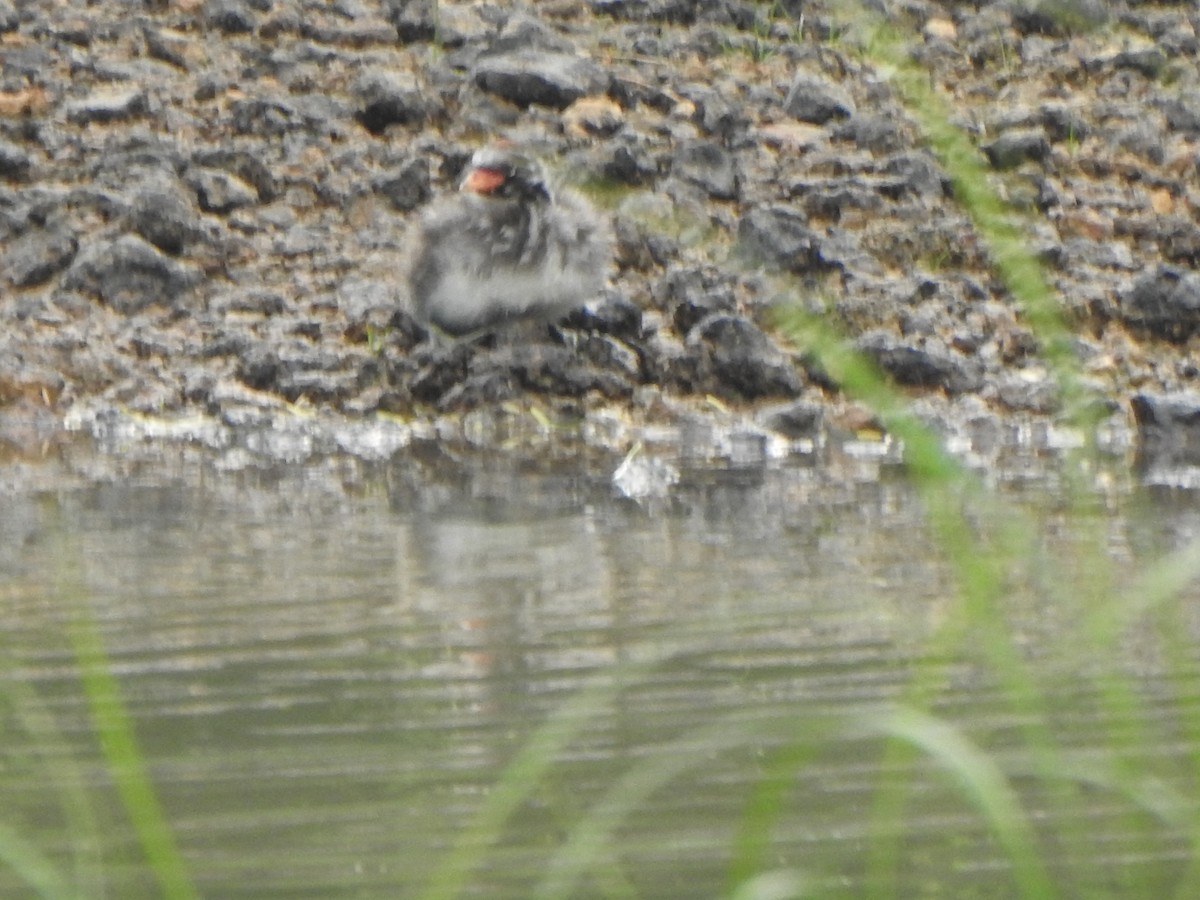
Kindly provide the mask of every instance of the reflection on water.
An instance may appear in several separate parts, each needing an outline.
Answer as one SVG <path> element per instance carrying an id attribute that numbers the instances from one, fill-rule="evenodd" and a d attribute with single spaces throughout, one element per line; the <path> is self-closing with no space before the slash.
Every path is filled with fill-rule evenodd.
<path id="1" fill-rule="evenodd" d="M 155 893 L 100 759 L 65 633 L 80 599 L 99 622 L 167 814 L 205 897 L 415 897 L 536 727 L 580 690 L 645 665 L 627 688 L 613 693 L 540 781 L 473 874 L 476 897 L 528 897 L 577 823 L 623 775 L 664 753 L 687 753 L 706 723 L 816 720 L 901 699 L 914 671 L 937 671 L 945 687 L 936 708 L 974 738 L 1002 754 L 1020 727 L 993 679 L 975 665 L 929 656 L 928 639 L 951 615 L 954 581 L 929 536 L 920 502 L 899 473 L 857 456 L 720 471 L 687 471 L 666 497 L 641 506 L 617 495 L 609 458 L 540 464 L 496 454 L 464 460 L 421 446 L 383 463 L 337 457 L 227 472 L 195 449 L 174 446 L 145 459 L 66 453 L 58 464 L 10 463 L 0 519 L 0 597 L 4 606 L 4 733 L 0 817 L 64 867 L 102 872 L 108 897 L 150 896 Z M 737 824 L 772 744 L 748 728 L 745 741 L 722 741 L 628 817 L 574 896 L 704 897 L 721 895 Z M 813 755 L 778 826 L 771 864 L 806 872 L 829 893 L 855 893 L 867 853 L 871 807 L 882 760 L 880 742 L 835 734 Z M 925 761 L 895 762 L 913 785 L 904 838 L 906 896 L 1013 896 L 1004 856 L 980 818 Z M 1013 592 L 1022 646 L 1078 720 L 1060 736 L 1067 745 L 1087 747 L 1106 727 L 1087 713 L 1097 688 L 1070 652 L 1070 608 L 1046 608 Z M 1131 491 L 1103 522 L 1110 553 L 1130 561 L 1183 543 L 1200 531 L 1195 495 L 1172 492 L 1150 517 L 1136 510 L 1154 499 Z M 1122 884 L 1104 865 L 1168 865 L 1186 849 L 1181 839 L 1155 841 L 1119 830 L 1124 815 L 1109 796 L 1098 796 L 1086 826 L 1105 846 L 1097 860 L 1063 857 L 1085 883 Z M 1155 729 L 1195 696 L 1195 665 L 1165 672 L 1150 651 L 1130 659 L 1144 679 L 1144 722 Z M 75 776 L 91 787 L 90 828 L 73 826 L 69 782 Z M 0 896 L 30 894 L 11 871 L 2 869 Z M 1178 734 L 1161 755 L 1183 755 L 1197 750 Z"/>

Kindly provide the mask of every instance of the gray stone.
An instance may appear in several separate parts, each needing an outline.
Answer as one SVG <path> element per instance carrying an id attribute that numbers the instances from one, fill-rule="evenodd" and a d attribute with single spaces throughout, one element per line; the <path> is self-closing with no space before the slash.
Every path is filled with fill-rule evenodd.
<path id="1" fill-rule="evenodd" d="M 752 259 L 776 268 L 801 274 L 822 267 L 820 234 L 809 227 L 807 219 L 802 213 L 789 207 L 773 206 L 752 210 L 740 220 L 738 230 L 738 239 L 742 251 Z"/>
<path id="2" fill-rule="evenodd" d="M 978 391 L 984 384 L 982 368 L 974 361 L 940 348 L 920 346 L 903 340 L 888 332 L 878 331 L 863 335 L 856 343 L 856 348 L 875 361 L 877 365 L 902 385 L 927 388 L 941 388 L 951 394 L 958 394 Z"/>
<path id="3" fill-rule="evenodd" d="M 1165 265 L 1137 280 L 1130 289 L 1121 296 L 1119 302 L 1119 315 L 1127 324 L 1169 341 L 1183 342 L 1200 332 L 1200 274 L 1175 267 Z"/>
<path id="4" fill-rule="evenodd" d="M 119 312 L 129 314 L 138 312 L 154 304 L 173 305 L 202 280 L 198 270 L 175 261 L 141 238 L 133 235 L 124 235 L 113 241 L 102 241 L 87 246 L 77 256 L 64 277 L 64 287 L 97 296 L 100 300 Z"/>
<path id="5" fill-rule="evenodd" d="M 239 0 L 208 0 L 205 7 L 204 15 L 206 24 L 219 30 L 226 34 L 243 34 L 252 32 L 255 26 L 255 17 L 248 4 Z"/>
<path id="6" fill-rule="evenodd" d="M 4 141 L 0 141 L 0 177 L 12 181 L 24 181 L 28 176 L 32 167 L 32 159 L 23 149 L 14 144 Z"/>
<path id="7" fill-rule="evenodd" d="M 65 111 L 68 121 L 76 124 L 105 123 L 125 120 L 145 114 L 148 108 L 146 94 L 139 88 L 103 88 L 96 90 L 86 98 L 70 102 L 65 105 Z"/>
<path id="8" fill-rule="evenodd" d="M 1188 391 L 1165 393 L 1139 393 L 1130 400 L 1138 432 L 1138 464 L 1143 468 L 1154 466 L 1200 465 L 1200 393 Z"/>
<path id="9" fill-rule="evenodd" d="M 410 76 L 387 72 L 371 72 L 362 76 L 355 85 L 354 91 L 357 101 L 357 109 L 355 115 L 359 122 L 373 134 L 380 134 L 389 126 L 395 124 L 404 125 L 418 123 L 424 120 L 428 112 L 423 94 L 415 79 Z"/>
<path id="10" fill-rule="evenodd" d="M 484 57 L 477 62 L 473 74 L 475 82 L 481 89 L 509 101 L 522 108 L 532 105 L 538 105 L 562 109 L 581 97 L 602 92 L 606 89 L 608 80 L 604 72 L 598 65 L 583 57 L 555 52 L 515 52 Z"/>
<path id="11" fill-rule="evenodd" d="M 784 102 L 784 107 L 788 114 L 799 120 L 816 124 L 824 124 L 835 118 L 849 118 L 855 114 L 855 106 L 848 92 L 834 82 L 819 76 L 801 72 L 795 76 Z"/>
<path id="12" fill-rule="evenodd" d="M 0 269 L 9 283 L 17 287 L 29 287 L 46 281 L 69 264 L 75 253 L 77 245 L 73 236 L 65 231 L 35 228 L 29 230 L 12 242 L 0 259 Z"/>
<path id="13" fill-rule="evenodd" d="M 423 157 L 417 157 L 403 163 L 387 174 L 377 179 L 374 184 L 374 189 L 385 197 L 394 209 L 404 212 L 411 211 L 429 200 L 432 194 L 429 161 Z"/>
<path id="14" fill-rule="evenodd" d="M 1163 102 L 1162 107 L 1169 129 L 1193 136 L 1200 135 L 1200 98 L 1193 96 L 1180 96 Z"/>
<path id="15" fill-rule="evenodd" d="M 723 200 L 737 200 L 739 195 L 739 176 L 735 160 L 731 154 L 719 145 L 710 141 L 696 140 L 685 143 L 675 154 L 672 167 L 672 174 L 700 187 L 712 198 Z"/>
<path id="16" fill-rule="evenodd" d="M 196 211 L 181 186 L 172 182 L 146 185 L 136 193 L 130 206 L 129 219 L 130 225 L 135 232 L 162 250 L 172 254 L 180 254 L 185 244 L 197 233 L 198 225 Z"/>
<path id="17" fill-rule="evenodd" d="M 201 209 L 207 212 L 223 215 L 240 208 L 257 204 L 259 197 L 255 188 L 229 172 L 212 169 L 198 169 L 188 175 L 188 180 L 195 191 Z"/>
<path id="18" fill-rule="evenodd" d="M 982 148 L 992 167 L 1002 170 L 1014 168 L 1027 161 L 1041 162 L 1049 156 L 1050 146 L 1044 130 L 1040 128 L 1012 129 L 1001 134 L 993 141 Z"/>
<path id="19" fill-rule="evenodd" d="M 796 439 L 814 436 L 820 429 L 823 422 L 823 410 L 820 405 L 806 400 L 799 400 L 788 403 L 778 404 L 763 408 L 756 417 L 756 422 L 762 427 L 791 439 Z"/>
<path id="20" fill-rule="evenodd" d="M 801 379 L 791 361 L 756 324 L 742 316 L 727 314 L 715 314 L 699 322 L 688 335 L 687 345 L 704 349 L 705 365 L 715 382 L 713 389 L 722 393 L 732 393 L 746 399 L 776 396 L 795 396 L 802 387 Z"/>

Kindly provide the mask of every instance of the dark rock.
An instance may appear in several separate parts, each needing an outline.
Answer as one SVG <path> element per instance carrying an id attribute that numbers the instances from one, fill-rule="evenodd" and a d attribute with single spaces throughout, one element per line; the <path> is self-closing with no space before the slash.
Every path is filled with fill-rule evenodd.
<path id="1" fill-rule="evenodd" d="M 1033 129 L 1012 129 L 1001 134 L 993 141 L 982 148 L 993 168 L 1004 170 L 1014 168 L 1026 161 L 1041 162 L 1049 156 L 1050 145 L 1043 128 Z"/>
<path id="2" fill-rule="evenodd" d="M 563 36 L 553 30 L 542 20 L 526 13 L 516 12 L 507 18 L 502 29 L 492 38 L 487 47 L 487 55 L 496 55 L 534 51 L 574 55 L 576 51 L 572 43 Z"/>
<path id="3" fill-rule="evenodd" d="M 201 168 L 188 173 L 187 179 L 195 193 L 201 209 L 207 212 L 223 215 L 240 208 L 256 204 L 259 198 L 258 192 L 250 185 L 236 176 L 226 171 Z"/>
<path id="4" fill-rule="evenodd" d="M 399 384 L 407 384 L 413 398 L 420 403 L 435 404 L 465 379 L 472 351 L 468 343 L 458 343 L 447 346 L 426 345 L 404 362 L 412 366 L 412 372 L 405 368 L 392 374 L 393 380 Z"/>
<path id="5" fill-rule="evenodd" d="M 251 97 L 234 100 L 230 108 L 230 120 L 233 128 L 238 134 L 256 136 L 281 136 L 293 131 L 303 130 L 308 126 L 305 118 L 295 104 L 281 99 L 264 97 Z"/>
<path id="6" fill-rule="evenodd" d="M 185 71 L 190 69 L 186 56 L 188 44 L 184 38 L 177 36 L 170 36 L 157 29 L 151 28 L 146 28 L 143 33 L 146 44 L 147 54 L 152 58 L 160 60 Z"/>
<path id="7" fill-rule="evenodd" d="M 524 108 L 534 104 L 561 109 L 583 96 L 604 92 L 609 81 L 601 68 L 586 58 L 565 53 L 526 51 L 491 55 L 478 60 L 473 73 L 474 81 L 482 89 Z"/>
<path id="8" fill-rule="evenodd" d="M 16 10 L 8 0 L 0 0 L 0 34 L 9 33 L 16 31 L 20 24 L 20 18 Z"/>
<path id="9" fill-rule="evenodd" d="M 1139 436 L 1138 461 L 1140 467 L 1182 465 L 1200 465 L 1200 394 L 1193 392 L 1174 392 L 1162 394 L 1140 393 L 1132 397 L 1131 404 Z"/>
<path id="10" fill-rule="evenodd" d="M 1200 274 L 1165 265 L 1137 280 L 1129 291 L 1120 297 L 1118 314 L 1127 324 L 1169 341 L 1184 342 L 1200 331 Z"/>
<path id="11" fill-rule="evenodd" d="M 1155 231 L 1163 256 L 1170 262 L 1189 265 L 1195 267 L 1200 264 L 1200 228 L 1189 217 L 1176 215 L 1159 218 Z"/>
<path id="12" fill-rule="evenodd" d="M 1163 50 L 1156 46 L 1143 48 L 1125 50 L 1116 54 L 1112 61 L 1114 67 L 1120 69 L 1130 69 L 1138 72 L 1147 78 L 1155 80 L 1165 67 L 1168 60 Z"/>
<path id="13" fill-rule="evenodd" d="M 819 432 L 823 422 L 823 410 L 821 406 L 810 401 L 799 400 L 789 403 L 762 408 L 756 417 L 757 423 L 762 427 L 791 439 L 810 437 Z"/>
<path id="14" fill-rule="evenodd" d="M 574 311 L 563 321 L 566 326 L 630 340 L 641 338 L 643 324 L 641 308 L 626 297 L 614 292 L 609 292 L 599 300 Z"/>
<path id="15" fill-rule="evenodd" d="M 904 341 L 887 332 L 878 331 L 866 334 L 856 342 L 856 348 L 870 358 L 901 385 L 926 388 L 942 388 L 952 395 L 977 391 L 984 385 L 982 367 L 974 361 L 942 349 L 917 346 Z"/>
<path id="16" fill-rule="evenodd" d="M 950 181 L 937 162 L 927 151 L 918 151 L 892 157 L 883 165 L 883 173 L 897 177 L 901 190 L 894 194 L 883 193 L 891 199 L 898 199 L 901 194 L 906 192 L 914 195 L 934 198 L 948 196 L 950 191 Z"/>
<path id="17" fill-rule="evenodd" d="M 148 109 L 147 96 L 141 88 L 103 88 L 95 91 L 86 98 L 66 103 L 65 110 L 67 120 L 75 124 L 104 123 L 122 121 L 145 114 Z"/>
<path id="18" fill-rule="evenodd" d="M 29 287 L 46 281 L 68 265 L 76 252 L 77 245 L 73 235 L 61 230 L 36 228 L 31 229 L 11 243 L 0 259 L 0 269 L 9 283 L 17 287 Z"/>
<path id="19" fill-rule="evenodd" d="M 1012 24 L 1021 32 L 1027 34 L 1035 33 L 1058 37 L 1066 37 L 1074 33 L 1091 31 L 1104 25 L 1111 15 L 1108 4 L 1103 0 L 1017 0 L 1012 5 Z"/>
<path id="20" fill-rule="evenodd" d="M 799 120 L 816 124 L 824 124 L 835 118 L 849 118 L 855 114 L 855 106 L 849 94 L 837 84 L 822 77 L 801 72 L 795 76 L 784 102 L 784 107 L 788 114 Z"/>
<path id="21" fill-rule="evenodd" d="M 402 212 L 411 211 L 429 200 L 432 194 L 429 161 L 423 157 L 416 157 L 401 164 L 390 173 L 380 177 L 374 183 L 374 189 L 385 197 L 393 208 Z"/>
<path id="22" fill-rule="evenodd" d="M 1166 120 L 1168 128 L 1173 131 L 1195 136 L 1200 135 L 1200 97 L 1193 95 L 1187 95 L 1170 99 L 1162 103 L 1162 107 Z"/>
<path id="23" fill-rule="evenodd" d="M 384 9 L 387 21 L 395 27 L 401 43 L 412 43 L 433 40 L 437 31 L 438 17 L 438 0 L 385 0 Z"/>
<path id="24" fill-rule="evenodd" d="M 172 260 L 146 241 L 133 235 L 125 235 L 113 241 L 94 243 L 85 247 L 77 256 L 64 277 L 64 288 L 97 295 L 101 301 L 122 313 L 136 313 L 153 304 L 179 305 L 183 295 L 199 284 L 201 277 L 197 270 Z"/>
<path id="25" fill-rule="evenodd" d="M 200 152 L 192 159 L 195 165 L 225 170 L 234 174 L 254 187 L 261 202 L 268 203 L 276 199 L 279 190 L 275 177 L 265 161 L 249 151 L 220 149 Z"/>
<path id="26" fill-rule="evenodd" d="M 747 399 L 776 396 L 793 396 L 802 388 L 801 379 L 791 361 L 756 324 L 741 316 L 726 314 L 716 314 L 703 320 L 694 327 L 687 337 L 688 347 L 702 350 L 705 368 L 709 371 L 714 382 L 711 388 L 714 392 L 735 395 Z"/>
<path id="27" fill-rule="evenodd" d="M 1050 140 L 1057 142 L 1068 141 L 1081 142 L 1092 133 L 1092 128 L 1078 111 L 1061 103 L 1045 104 L 1041 109 L 1039 118 Z"/>
<path id="28" fill-rule="evenodd" d="M 130 225 L 135 232 L 166 253 L 179 254 L 185 245 L 198 231 L 197 215 L 193 205 L 180 187 L 173 184 L 148 185 L 136 193 L 130 207 L 129 219 Z"/>
<path id="29" fill-rule="evenodd" d="M 718 144 L 707 141 L 698 140 L 685 143 L 675 154 L 672 165 L 672 174 L 701 187 L 711 198 L 725 200 L 737 200 L 739 193 L 739 177 L 736 164 L 732 155 Z"/>
<path id="30" fill-rule="evenodd" d="M 22 148 L 5 141 L 0 141 L 0 177 L 10 181 L 23 181 L 27 179 L 32 167 L 32 159 Z"/>
<path id="31" fill-rule="evenodd" d="M 657 22 L 689 25 L 695 22 L 699 4 L 696 0 L 591 0 L 592 9 L 599 14 L 608 15 L 616 19 Z"/>
<path id="32" fill-rule="evenodd" d="M 1032 412 L 1040 414 L 1050 414 L 1058 410 L 1061 404 L 1061 393 L 1056 382 L 1048 378 L 1031 382 L 1018 377 L 1000 377 L 997 386 L 997 397 L 1002 404 L 1010 410 Z"/>
<path id="33" fill-rule="evenodd" d="M 205 7 L 204 15 L 206 24 L 221 31 L 226 34 L 244 34 L 252 32 L 255 26 L 255 17 L 253 12 L 243 0 L 208 0 Z"/>
<path id="34" fill-rule="evenodd" d="M 712 270 L 692 267 L 675 269 L 669 272 L 654 286 L 655 302 L 669 312 L 673 326 L 679 334 L 685 336 L 702 320 L 716 313 L 734 313 L 738 309 L 733 277 L 724 277 Z"/>
<path id="35" fill-rule="evenodd" d="M 754 260 L 797 274 L 824 267 L 820 252 L 821 236 L 808 226 L 807 218 L 797 210 L 782 206 L 753 209 L 740 220 L 738 230 L 739 243 L 743 252 Z"/>
<path id="36" fill-rule="evenodd" d="M 414 79 L 389 72 L 370 72 L 361 77 L 354 88 L 358 108 L 355 115 L 360 123 L 373 134 L 380 135 L 392 124 L 405 125 L 419 123 L 424 120 L 428 112 L 422 92 Z"/>
<path id="37" fill-rule="evenodd" d="M 894 119 L 880 115 L 859 113 L 834 129 L 832 135 L 835 140 L 851 140 L 861 149 L 879 153 L 890 153 L 899 150 L 905 143 L 903 133 Z"/>
<path id="38" fill-rule="evenodd" d="M 530 392 L 552 396 L 577 398 L 593 393 L 612 399 L 628 399 L 632 394 L 634 385 L 629 378 L 595 364 L 572 348 L 546 343 L 526 344 L 520 346 L 504 345 L 491 350 L 482 350 L 469 358 L 465 377 L 450 382 L 449 388 L 436 400 L 439 409 L 448 410 L 501 402 Z"/>
<path id="39" fill-rule="evenodd" d="M 790 191 L 802 195 L 804 211 L 809 217 L 837 222 L 841 219 L 844 211 L 859 210 L 876 211 L 881 209 L 884 204 L 883 198 L 875 188 L 854 179 L 847 179 L 813 185 L 791 186 Z"/>
<path id="40" fill-rule="evenodd" d="M 638 186 L 651 182 L 658 174 L 657 164 L 640 142 L 627 141 L 611 146 L 608 157 L 601 162 L 601 171 L 605 177 L 623 184 Z"/>

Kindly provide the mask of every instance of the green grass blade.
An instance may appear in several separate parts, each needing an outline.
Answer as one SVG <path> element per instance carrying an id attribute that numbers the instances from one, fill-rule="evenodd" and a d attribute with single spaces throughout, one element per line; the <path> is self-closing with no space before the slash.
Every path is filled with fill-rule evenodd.
<path id="1" fill-rule="evenodd" d="M 52 862 L 8 825 L 0 821 L 0 861 L 11 870 L 40 897 L 50 900 L 73 900 L 79 895 L 67 885 Z"/>
<path id="2" fill-rule="evenodd" d="M 1031 900 L 1050 900 L 1058 896 L 1038 850 L 1036 837 L 1022 810 L 1014 792 L 996 763 L 949 723 L 914 708 L 899 708 L 886 715 L 866 720 L 867 726 L 889 737 L 903 741 L 922 751 L 953 776 L 964 793 L 983 816 L 1008 854 L 1020 895 Z"/>
<path id="3" fill-rule="evenodd" d="M 60 588 L 60 595 L 72 601 L 74 612 L 68 629 L 80 672 L 80 676 L 105 761 L 123 805 L 138 837 L 144 856 L 165 897 L 169 900 L 188 900 L 198 897 L 185 862 L 177 847 L 172 830 L 162 810 L 136 739 L 134 727 L 122 700 L 119 684 L 113 672 L 100 632 L 81 589 L 72 584 L 69 589 Z"/>

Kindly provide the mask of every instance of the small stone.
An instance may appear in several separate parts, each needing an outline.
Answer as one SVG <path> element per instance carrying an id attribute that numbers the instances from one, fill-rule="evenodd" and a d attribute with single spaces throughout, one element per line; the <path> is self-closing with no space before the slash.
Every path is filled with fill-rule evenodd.
<path id="1" fill-rule="evenodd" d="M 1168 61 L 1166 54 L 1158 46 L 1151 46 L 1121 51 L 1112 60 L 1113 66 L 1119 69 L 1130 69 L 1138 72 L 1149 79 L 1156 79 L 1165 67 Z"/>
<path id="2" fill-rule="evenodd" d="M 201 209 L 208 212 L 224 215 L 240 208 L 256 204 L 259 198 L 256 190 L 240 178 L 228 172 L 211 169 L 199 169 L 188 176 L 189 182 L 195 191 Z"/>
<path id="3" fill-rule="evenodd" d="M 756 422 L 762 427 L 794 440 L 814 436 L 820 429 L 824 418 L 823 408 L 814 402 L 798 400 L 789 403 L 767 407 L 761 410 L 756 417 Z"/>
<path id="4" fill-rule="evenodd" d="M 1176 97 L 1166 101 L 1162 105 L 1168 128 L 1173 131 L 1193 136 L 1200 136 L 1200 99 L 1193 95 Z"/>
<path id="5" fill-rule="evenodd" d="M 29 287 L 46 281 L 69 264 L 76 251 L 77 245 L 73 236 L 63 231 L 48 229 L 31 229 L 14 241 L 0 259 L 0 271 L 4 272 L 7 281 L 15 287 Z"/>
<path id="6" fill-rule="evenodd" d="M 1137 280 L 1129 291 L 1122 295 L 1119 302 L 1119 315 L 1128 324 L 1165 340 L 1182 343 L 1200 332 L 1200 274 L 1171 266 L 1159 266 L 1156 271 Z"/>
<path id="7" fill-rule="evenodd" d="M 588 304 L 572 312 L 564 321 L 566 326 L 634 341 L 642 336 L 643 324 L 642 310 L 638 305 L 620 294 L 610 292 L 599 300 Z"/>
<path id="8" fill-rule="evenodd" d="M 153 304 L 174 305 L 187 292 L 199 284 L 201 277 L 198 270 L 172 260 L 142 238 L 132 235 L 125 235 L 115 240 L 90 244 L 79 253 L 64 277 L 64 287 L 96 295 L 103 302 L 119 312 L 129 314 L 138 312 Z"/>
<path id="9" fill-rule="evenodd" d="M 940 387 L 952 395 L 978 391 L 983 385 L 982 369 L 965 358 L 946 350 L 910 344 L 887 332 L 878 331 L 866 334 L 856 342 L 857 349 L 873 359 L 881 368 L 902 385 L 927 388 Z"/>
<path id="10" fill-rule="evenodd" d="M 356 119 L 373 134 L 381 134 L 392 124 L 407 125 L 423 121 L 428 112 L 423 94 L 414 78 L 388 72 L 370 72 L 360 78 L 353 89 L 358 102 Z"/>
<path id="11" fill-rule="evenodd" d="M 496 95 L 522 108 L 534 105 L 563 109 L 582 97 L 604 92 L 609 81 L 601 68 L 586 58 L 557 52 L 530 52 L 526 51 L 487 56 L 477 61 L 473 74 L 475 83 L 486 92 Z"/>
<path id="12" fill-rule="evenodd" d="M 22 181 L 27 178 L 32 168 L 32 159 L 23 149 L 9 142 L 0 140 L 0 177 L 10 181 Z"/>
<path id="13" fill-rule="evenodd" d="M 736 164 L 731 154 L 719 145 L 708 141 L 696 140 L 685 143 L 676 153 L 673 162 L 672 173 L 681 178 L 700 187 L 713 199 L 726 200 L 736 200 L 739 195 L 739 177 Z"/>
<path id="14" fill-rule="evenodd" d="M 86 98 L 66 104 L 65 110 L 68 121 L 76 124 L 105 123 L 125 120 L 142 115 L 147 111 L 147 96 L 140 88 L 127 88 L 119 89 L 103 88 L 95 91 Z"/>
<path id="15" fill-rule="evenodd" d="M 1200 393 L 1186 391 L 1165 393 L 1139 393 L 1132 398 L 1131 403 L 1139 437 L 1138 466 L 1200 465 Z"/>
<path id="16" fill-rule="evenodd" d="M 609 136 L 618 131 L 624 123 L 624 115 L 620 106 L 608 97 L 600 96 L 591 96 L 578 99 L 564 110 L 562 117 L 564 128 L 569 134 L 579 137 L 585 137 L 590 135 Z"/>
<path id="17" fill-rule="evenodd" d="M 837 84 L 822 77 L 799 72 L 795 77 L 784 101 L 784 107 L 788 114 L 802 121 L 822 125 L 835 118 L 848 118 L 855 113 L 855 105 L 847 92 Z"/>
<path id="18" fill-rule="evenodd" d="M 430 170 L 428 160 L 423 157 L 418 157 L 405 162 L 388 174 L 380 177 L 374 184 L 374 189 L 385 197 L 393 208 L 402 212 L 410 212 L 429 200 L 432 194 Z"/>
<path id="19" fill-rule="evenodd" d="M 210 26 L 216 28 L 226 34 L 244 34 L 252 32 L 255 26 L 255 18 L 253 12 L 247 8 L 247 4 L 238 0 L 209 0 L 205 9 L 205 21 Z"/>
<path id="20" fill-rule="evenodd" d="M 185 194 L 182 187 L 172 183 L 146 186 L 138 191 L 133 200 L 130 210 L 130 225 L 136 233 L 165 252 L 176 254 L 181 252 L 185 244 L 198 230 L 195 211 L 193 205 Z"/>
<path id="21" fill-rule="evenodd" d="M 742 250 L 751 258 L 777 268 L 799 274 L 822 266 L 820 251 L 821 236 L 808 226 L 807 217 L 790 207 L 774 206 L 752 210 L 739 221 L 738 237 Z"/>
<path id="22" fill-rule="evenodd" d="M 689 346 L 702 346 L 707 351 L 706 357 L 718 390 L 722 388 L 746 399 L 775 396 L 794 396 L 801 388 L 801 379 L 790 360 L 757 325 L 742 316 L 717 313 L 698 323 L 686 339 Z"/>
<path id="23" fill-rule="evenodd" d="M 20 24 L 20 19 L 17 11 L 9 0 L 0 0 L 0 34 L 13 32 L 17 30 Z"/>
<path id="24" fill-rule="evenodd" d="M 1013 129 L 1005 132 L 992 142 L 983 147 L 984 152 L 993 167 L 1002 170 L 1012 169 L 1027 161 L 1041 162 L 1049 156 L 1050 146 L 1044 130 L 1040 128 L 1032 129 Z"/>

